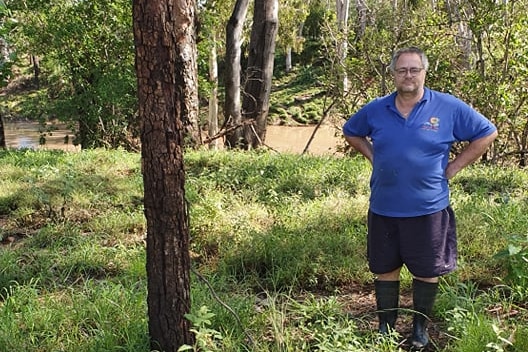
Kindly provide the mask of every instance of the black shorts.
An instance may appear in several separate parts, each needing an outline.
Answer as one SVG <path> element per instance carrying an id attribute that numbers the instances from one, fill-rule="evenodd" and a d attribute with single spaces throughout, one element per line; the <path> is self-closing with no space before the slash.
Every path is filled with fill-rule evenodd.
<path id="1" fill-rule="evenodd" d="M 454 213 L 450 206 L 433 214 L 415 217 L 388 217 L 379 215 L 368 211 L 368 234 L 367 253 L 370 270 L 375 274 L 382 274 L 392 272 L 405 264 L 412 275 L 425 278 L 436 277 L 446 274 L 456 269 L 457 249 L 456 223 Z"/>

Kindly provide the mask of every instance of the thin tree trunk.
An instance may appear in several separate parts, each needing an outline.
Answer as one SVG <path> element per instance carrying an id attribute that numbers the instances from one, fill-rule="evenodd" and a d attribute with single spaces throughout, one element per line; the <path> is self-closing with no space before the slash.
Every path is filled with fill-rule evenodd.
<path id="1" fill-rule="evenodd" d="M 33 68 L 34 84 L 37 89 L 41 88 L 40 87 L 40 60 L 38 56 L 32 55 L 31 58 Z"/>
<path id="2" fill-rule="evenodd" d="M 339 33 L 340 36 L 337 45 L 337 49 L 339 64 L 341 68 L 341 75 L 343 90 L 343 95 L 347 94 L 349 84 L 348 83 L 348 77 L 346 69 L 346 60 L 348 53 L 348 24 L 349 4 L 349 0 L 336 0 L 337 17 Z"/>
<path id="3" fill-rule="evenodd" d="M 7 145 L 6 146 L 5 133 L 3 119 L 0 115 L 0 149 L 6 149 Z"/>
<path id="4" fill-rule="evenodd" d="M 255 120 L 255 123 L 244 126 L 243 147 L 246 149 L 256 148 L 262 144 L 265 139 L 273 70 L 276 38 L 278 30 L 278 0 L 255 0 L 255 4 L 249 51 L 247 74 L 247 80 L 245 86 L 245 94 L 243 99 L 242 108 L 244 115 L 244 119 Z"/>
<path id="5" fill-rule="evenodd" d="M 357 20 L 355 34 L 355 39 L 356 43 L 360 41 L 364 34 L 366 30 L 367 26 L 367 20 L 368 20 L 367 16 L 368 8 L 365 0 L 355 0 L 356 11 L 357 15 Z"/>
<path id="6" fill-rule="evenodd" d="M 218 132 L 218 70 L 217 59 L 216 40 L 214 37 L 212 40 L 212 46 L 209 59 L 209 80 L 212 86 L 209 99 L 208 122 L 208 131 L 210 137 L 215 136 Z M 209 149 L 218 149 L 219 145 L 219 139 L 214 139 L 209 145 Z"/>
<path id="7" fill-rule="evenodd" d="M 147 288 L 148 324 L 152 349 L 168 352 L 175 352 L 183 345 L 194 345 L 194 336 L 190 331 L 190 323 L 184 316 L 190 312 L 190 267 L 188 211 L 185 198 L 185 179 L 183 150 L 186 128 L 194 123 L 197 115 L 197 76 L 195 20 L 195 0 L 133 0 L 133 17 L 139 109 L 139 116 L 141 121 L 142 162 L 144 190 L 144 210 L 147 223 Z"/>
<path id="8" fill-rule="evenodd" d="M 291 46 L 288 46 L 288 47 L 286 50 L 285 66 L 285 70 L 287 73 L 291 72 L 292 68 L 292 50 Z"/>
<path id="9" fill-rule="evenodd" d="M 249 0 L 237 0 L 232 14 L 227 24 L 226 31 L 226 62 L 225 85 L 225 105 L 224 110 L 225 118 L 224 125 L 226 129 L 235 126 L 241 125 L 242 121 L 241 104 L 241 94 L 240 90 L 241 84 L 241 51 L 243 26 L 245 21 L 249 4 Z M 236 147 L 242 138 L 243 132 L 242 128 L 237 128 L 227 134 L 225 143 L 227 147 Z"/>

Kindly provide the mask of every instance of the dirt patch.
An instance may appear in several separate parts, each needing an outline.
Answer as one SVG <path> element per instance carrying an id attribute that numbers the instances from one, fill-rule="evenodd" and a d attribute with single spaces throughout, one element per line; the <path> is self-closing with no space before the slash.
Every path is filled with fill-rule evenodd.
<path id="1" fill-rule="evenodd" d="M 15 248 L 15 245 L 22 241 L 24 239 L 34 234 L 37 230 L 23 229 L 13 229 L 9 226 L 8 221 L 8 217 L 4 215 L 0 215 L 0 246 L 5 246 L 5 247 L 9 246 Z"/>

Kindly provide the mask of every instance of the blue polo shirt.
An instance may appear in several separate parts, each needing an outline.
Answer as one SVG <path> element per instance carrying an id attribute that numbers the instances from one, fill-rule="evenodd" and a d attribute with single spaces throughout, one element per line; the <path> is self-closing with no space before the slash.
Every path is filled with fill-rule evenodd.
<path id="1" fill-rule="evenodd" d="M 497 129 L 489 120 L 465 103 L 451 95 L 435 91 L 425 88 L 423 98 L 417 103 L 407 119 L 403 118 L 396 109 L 395 101 L 396 93 L 371 101 L 350 118 L 343 127 L 343 133 L 348 136 L 370 137 L 373 147 L 373 165 L 370 183 L 371 190 L 370 201 L 370 210 L 376 214 L 393 217 L 414 217 L 434 213 L 449 206 L 449 193 L 448 182 L 445 176 L 445 169 L 449 160 L 449 151 L 454 141 L 471 141 L 489 135 Z"/>

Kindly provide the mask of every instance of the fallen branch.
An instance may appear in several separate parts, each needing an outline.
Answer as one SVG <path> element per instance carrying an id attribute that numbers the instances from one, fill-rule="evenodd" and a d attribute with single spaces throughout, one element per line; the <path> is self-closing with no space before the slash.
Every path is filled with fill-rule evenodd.
<path id="1" fill-rule="evenodd" d="M 249 120 L 245 120 L 240 123 L 221 130 L 216 134 L 213 136 L 206 138 L 203 142 L 203 144 L 208 144 L 213 141 L 224 136 L 229 133 L 241 127 L 248 125 L 252 125 L 257 120 L 253 119 L 247 119 Z"/>

